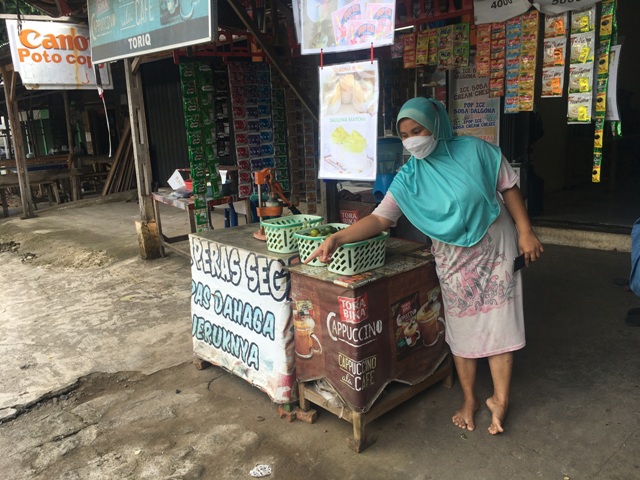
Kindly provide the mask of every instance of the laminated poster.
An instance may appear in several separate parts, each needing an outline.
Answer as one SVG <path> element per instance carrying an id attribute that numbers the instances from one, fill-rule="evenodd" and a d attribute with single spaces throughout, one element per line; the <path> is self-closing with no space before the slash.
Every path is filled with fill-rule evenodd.
<path id="1" fill-rule="evenodd" d="M 620 121 L 617 97 L 617 78 L 620 55 L 621 45 L 612 46 L 610 50 L 609 61 L 609 87 L 607 91 L 606 110 L 606 121 Z"/>
<path id="2" fill-rule="evenodd" d="M 320 146 L 319 178 L 326 179 L 372 181 L 376 178 L 377 136 L 377 128 L 379 88 L 378 65 L 377 61 L 366 61 L 353 63 L 325 66 L 319 69 L 320 101 Z"/>
<path id="3" fill-rule="evenodd" d="M 395 2 L 356 0 L 350 2 L 342 0 L 298 0 L 300 3 L 299 20 L 301 32 L 297 33 L 301 41 L 301 53 L 305 55 L 310 54 L 342 52 L 346 51 L 359 50 L 394 44 L 395 13 Z"/>
<path id="4" fill-rule="evenodd" d="M 499 145 L 499 127 L 500 99 L 489 96 L 489 77 L 478 77 L 476 73 L 474 55 L 470 55 L 470 67 L 463 67 L 452 70 L 450 86 L 450 115 L 454 134 L 460 136 L 464 135 L 475 136 L 495 145 Z"/>

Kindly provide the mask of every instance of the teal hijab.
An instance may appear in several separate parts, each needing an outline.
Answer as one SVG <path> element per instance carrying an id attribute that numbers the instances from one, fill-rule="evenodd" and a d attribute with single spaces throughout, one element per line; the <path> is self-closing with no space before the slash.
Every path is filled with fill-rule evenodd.
<path id="1" fill-rule="evenodd" d="M 499 148 L 475 137 L 465 136 L 454 137 L 448 114 L 444 106 L 436 100 L 419 97 L 405 102 L 398 115 L 397 126 L 403 119 L 410 118 L 431 131 L 438 143 L 434 151 L 424 159 L 418 159 L 412 156 L 395 177 L 389 189 L 403 213 L 414 226 L 433 239 L 458 246 L 469 247 L 479 242 L 501 211 L 496 196 L 496 186 L 502 155 Z"/>

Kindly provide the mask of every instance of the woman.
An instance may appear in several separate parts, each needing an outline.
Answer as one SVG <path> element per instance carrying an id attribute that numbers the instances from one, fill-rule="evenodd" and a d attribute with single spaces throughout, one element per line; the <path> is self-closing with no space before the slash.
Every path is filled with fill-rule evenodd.
<path id="1" fill-rule="evenodd" d="M 488 358 L 494 389 L 493 395 L 485 402 L 493 416 L 488 431 L 492 434 L 503 433 L 503 422 L 507 412 L 514 351 L 525 346 L 521 276 L 513 271 L 514 258 L 523 253 L 526 265 L 537 260 L 544 250 L 533 230 L 517 183 L 517 176 L 497 147 L 474 137 L 454 137 L 448 115 L 443 105 L 433 99 L 415 98 L 405 103 L 398 115 L 397 126 L 405 148 L 413 155 L 395 177 L 386 196 L 373 213 L 348 228 L 328 237 L 306 261 L 317 257 L 324 262 L 330 262 L 332 254 L 340 245 L 366 239 L 394 225 L 403 213 L 413 225 L 432 239 L 437 272 L 441 286 L 447 322 L 446 340 L 451 349 L 463 394 L 462 406 L 454 413 L 452 420 L 459 428 L 475 430 L 474 416 L 480 405 L 474 390 L 478 358 Z"/>

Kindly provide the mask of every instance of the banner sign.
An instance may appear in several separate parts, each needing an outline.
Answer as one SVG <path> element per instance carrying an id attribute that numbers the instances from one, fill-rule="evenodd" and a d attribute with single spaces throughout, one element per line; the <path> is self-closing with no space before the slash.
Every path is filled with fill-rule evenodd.
<path id="1" fill-rule="evenodd" d="M 277 403 L 289 403 L 294 398 L 295 368 L 293 361 L 293 333 L 291 327 L 290 274 L 282 260 L 239 248 L 208 240 L 202 237 L 190 235 L 192 266 L 191 308 L 192 320 L 191 332 L 193 339 L 194 353 L 197 357 L 222 367 L 264 391 Z"/>
<path id="2" fill-rule="evenodd" d="M 580 9 L 593 6 L 602 0 L 537 0 L 532 2 L 534 7 L 543 13 L 553 15 Z"/>
<path id="3" fill-rule="evenodd" d="M 466 135 L 475 136 L 495 145 L 499 145 L 500 97 L 489 97 L 489 77 L 476 77 L 475 58 L 473 54 L 470 58 L 470 66 L 456 69 L 451 72 L 450 93 L 450 115 L 454 134 L 459 136 Z"/>
<path id="4" fill-rule="evenodd" d="M 302 31 L 298 34 L 301 39 L 301 51 L 303 55 L 310 54 L 339 52 L 366 49 L 393 44 L 394 38 L 395 14 L 395 1 L 386 1 L 355 0 L 351 1 L 333 0 L 298 0 L 300 4 L 299 19 Z M 296 0 L 294 0 L 293 7 L 296 11 Z"/>
<path id="5" fill-rule="evenodd" d="M 217 23 L 211 9 L 217 5 L 216 0 L 164 0 L 160 1 L 144 0 L 135 1 L 125 0 L 88 0 L 88 13 L 92 55 L 96 62 L 103 62 L 132 57 L 149 53 L 168 50 L 201 43 L 210 42 L 217 29 Z"/>
<path id="6" fill-rule="evenodd" d="M 474 17 L 476 25 L 490 23 L 500 23 L 526 12 L 531 8 L 531 4 L 529 0 L 474 0 Z"/>
<path id="7" fill-rule="evenodd" d="M 324 179 L 374 181 L 376 176 L 377 140 L 377 128 L 379 89 L 378 64 L 377 60 L 320 67 L 319 72 L 321 123 L 320 128 L 320 149 L 319 178 Z"/>
<path id="8" fill-rule="evenodd" d="M 6 20 L 6 24 L 14 70 L 19 73 L 23 84 L 28 89 L 58 90 L 85 89 L 97 89 L 95 74 L 94 63 L 90 54 L 89 30 L 86 26 L 64 23 L 32 21 L 22 21 L 20 32 L 17 20 Z M 99 65 L 100 77 L 103 90 L 113 88 L 109 65 Z"/>

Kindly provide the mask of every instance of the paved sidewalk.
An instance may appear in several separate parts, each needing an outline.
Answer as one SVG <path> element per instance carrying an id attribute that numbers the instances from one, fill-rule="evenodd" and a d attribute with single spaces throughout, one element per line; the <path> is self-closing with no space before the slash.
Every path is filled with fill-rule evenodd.
<path id="1" fill-rule="evenodd" d="M 273 479 L 474 479 L 632 479 L 640 472 L 640 411 L 637 407 L 640 387 L 640 328 L 624 325 L 625 311 L 640 304 L 640 299 L 614 281 L 629 275 L 630 254 L 547 245 L 543 260 L 525 270 L 525 306 L 528 346 L 516 354 L 511 405 L 504 434 L 494 438 L 486 433 L 490 415 L 483 404 L 477 415 L 477 431 L 464 433 L 449 421 L 462 396 L 456 381 L 452 390 L 437 385 L 368 425 L 367 430 L 377 441 L 360 455 L 346 448 L 345 438 L 352 432 L 348 423 L 322 410 L 315 425 L 278 419 L 276 406 L 259 390 L 215 367 L 200 371 L 192 365 L 189 313 L 190 261 L 175 255 L 148 262 L 139 259 L 134 221 L 139 217 L 136 203 L 117 203 L 40 211 L 37 220 L 0 219 L 0 246 L 20 244 L 16 252 L 0 252 L 0 356 L 3 360 L 0 385 L 0 477 L 10 479 L 245 479 L 258 463 L 271 466 Z M 488 365 L 479 362 L 478 391 L 481 400 L 491 395 Z M 163 212 L 163 225 L 178 230 L 186 228 L 186 216 Z"/>

